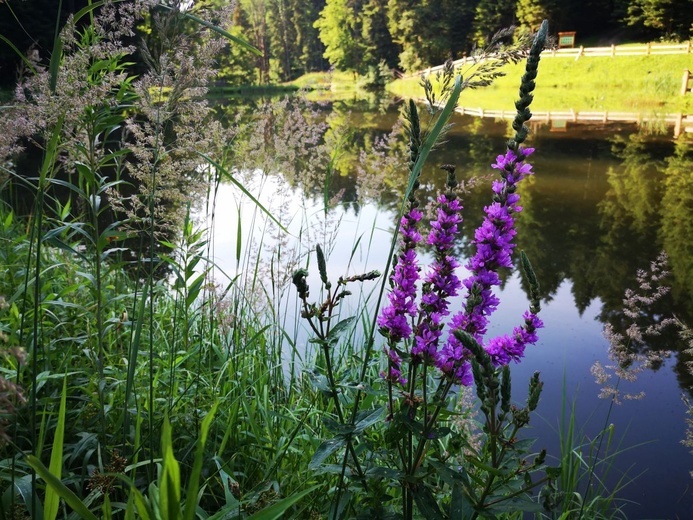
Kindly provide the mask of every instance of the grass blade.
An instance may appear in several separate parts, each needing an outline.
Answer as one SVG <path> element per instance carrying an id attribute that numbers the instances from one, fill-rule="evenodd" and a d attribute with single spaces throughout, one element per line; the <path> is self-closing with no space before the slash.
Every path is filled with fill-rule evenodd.
<path id="1" fill-rule="evenodd" d="M 190 13 L 184 12 L 178 13 L 183 17 L 195 22 L 217 33 L 227 39 L 239 45 L 245 49 L 259 56 L 264 54 L 258 49 L 245 40 L 235 36 L 220 27 L 209 22 Z M 160 4 L 159 7 L 173 11 L 174 11 L 174 8 L 166 5 Z"/>
<path id="2" fill-rule="evenodd" d="M 286 498 L 274 504 L 255 513 L 248 518 L 248 520 L 275 520 L 281 517 L 286 511 L 286 510 L 312 491 L 318 488 L 320 484 L 311 487 L 304 491 Z"/>
<path id="3" fill-rule="evenodd" d="M 180 477 L 180 469 L 179 464 L 173 453 L 171 431 L 171 427 L 167 417 L 164 421 L 162 435 L 161 446 L 163 457 L 163 467 L 160 484 L 160 499 L 159 503 L 161 515 L 163 519 L 174 520 L 178 520 L 181 514 L 180 499 L 181 484 Z"/>
<path id="4" fill-rule="evenodd" d="M 216 168 L 221 173 L 226 175 L 229 180 L 241 190 L 244 195 L 245 195 L 279 227 L 284 232 L 288 233 L 288 230 L 282 225 L 280 221 L 273 216 L 243 185 L 234 178 L 232 174 L 228 171 L 216 161 L 203 153 L 198 154 Z"/>
<path id="5" fill-rule="evenodd" d="M 27 67 L 32 73 L 33 75 L 37 75 L 37 72 L 32 63 L 19 50 L 10 40 L 1 34 L 0 35 L 0 40 L 6 43 L 22 60 Z"/>
<path id="6" fill-rule="evenodd" d="M 67 379 L 65 376 L 63 382 L 63 386 L 54 441 L 51 450 L 51 454 L 49 472 L 60 482 L 63 462 L 63 451 L 66 409 Z M 54 520 L 57 516 L 60 499 L 56 489 L 49 486 L 46 491 L 46 495 L 44 505 L 44 520 Z"/>
<path id="7" fill-rule="evenodd" d="M 183 520 L 195 520 L 195 512 L 200 479 L 203 465 L 204 450 L 210 427 L 216 413 L 218 405 L 217 400 L 202 422 L 200 435 L 198 439 L 193 466 L 187 491 L 185 507 L 183 515 Z"/>
<path id="8" fill-rule="evenodd" d="M 27 455 L 27 462 L 46 483 L 49 488 L 54 490 L 83 520 L 99 520 L 77 496 L 69 489 L 44 466 L 38 458 L 32 455 Z"/>

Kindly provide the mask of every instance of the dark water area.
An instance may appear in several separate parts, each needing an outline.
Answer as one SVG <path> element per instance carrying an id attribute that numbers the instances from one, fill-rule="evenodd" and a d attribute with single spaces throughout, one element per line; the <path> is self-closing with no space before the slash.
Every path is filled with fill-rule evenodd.
<path id="1" fill-rule="evenodd" d="M 624 486 L 617 494 L 627 519 L 693 519 L 693 456 L 681 442 L 686 436 L 686 407 L 681 397 L 693 395 L 693 377 L 687 365 L 692 360 L 675 327 L 666 328 L 658 335 L 631 342 L 630 350 L 651 361 L 635 380 L 619 382 L 622 393 L 645 393 L 640 400 L 626 400 L 615 406 L 597 396 L 601 390 L 590 371 L 595 362 L 612 366 L 603 329 L 607 325 L 624 335 L 631 323 L 623 311 L 624 291 L 637 288 L 636 271 L 647 268 L 665 250 L 671 275 L 662 282 L 672 289 L 659 303 L 639 309 L 638 324 L 644 328 L 672 315 L 693 326 L 693 153 L 690 147 L 665 135 L 652 135 L 632 125 L 593 126 L 569 125 L 560 133 L 537 122 L 526 144 L 537 149 L 531 159 L 536 174 L 520 186 L 522 212 L 517 222 L 517 250 L 524 250 L 532 261 L 541 287 L 543 328 L 537 345 L 528 349 L 524 360 L 513 368 L 515 399 L 522 403 L 530 375 L 538 369 L 546 386 L 529 435 L 538 437 L 537 448 L 547 447 L 550 462 L 560 454 L 559 431 L 563 410 L 575 403 L 576 427 L 582 432 L 585 445 L 611 424 L 614 440 L 608 449 L 603 444 L 597 473 L 609 487 Z M 398 119 L 398 106 L 336 103 L 320 105 L 316 111 L 329 128 L 348 128 L 329 184 L 322 178 L 289 174 L 280 166 L 282 181 L 291 185 L 289 211 L 329 216 L 337 223 L 329 264 L 335 275 L 384 268 L 391 232 L 406 184 L 406 171 L 379 165 L 381 189 L 371 192 L 362 186 L 359 176 L 365 160 L 361 150 L 374 154 L 373 140 L 389 132 Z M 455 164 L 460 178 L 472 186 L 463 197 L 465 222 L 457 254 L 463 266 L 470 253 L 470 241 L 490 199 L 490 165 L 503 150 L 510 131 L 508 122 L 457 116 L 443 143 L 433 152 L 421 178 L 420 199 L 432 198 L 443 186 L 445 174 L 438 169 L 440 164 Z M 517 273 L 508 273 L 499 294 L 502 303 L 492 321 L 490 335 L 510 332 L 527 307 L 527 288 Z M 227 254 L 230 267 L 235 244 L 225 231 L 216 231 L 218 261 L 223 265 Z M 389 151 L 402 154 L 405 144 L 392 141 Z M 308 341 L 305 331 L 296 334 L 300 341 Z M 218 219 L 235 219 L 234 210 Z M 326 213 L 324 200 L 334 199 Z"/>

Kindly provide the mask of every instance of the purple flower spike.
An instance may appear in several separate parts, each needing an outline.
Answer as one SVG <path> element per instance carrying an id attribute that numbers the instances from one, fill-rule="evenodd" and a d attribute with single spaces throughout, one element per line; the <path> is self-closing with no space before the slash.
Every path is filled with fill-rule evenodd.
<path id="1" fill-rule="evenodd" d="M 519 362 L 524 355 L 525 346 L 537 343 L 538 338 L 535 330 L 543 327 L 543 323 L 535 314 L 528 311 L 524 315 L 525 325 L 520 327 L 515 327 L 512 336 L 505 335 L 494 338 L 489 341 L 486 350 L 490 355 L 495 366 L 500 366 L 508 364 L 511 361 Z"/>
<path id="2" fill-rule="evenodd" d="M 441 372 L 451 379 L 457 384 L 466 386 L 470 386 L 473 382 L 473 378 L 469 361 L 470 352 L 459 343 L 453 346 L 449 341 L 440 351 L 437 358 L 437 366 Z"/>
<path id="3" fill-rule="evenodd" d="M 378 319 L 379 331 L 393 343 L 397 343 L 412 336 L 412 330 L 409 319 L 416 314 L 416 284 L 419 278 L 419 270 L 415 247 L 423 239 L 417 229 L 417 225 L 422 217 L 422 213 L 414 207 L 401 219 L 401 239 L 400 252 L 391 279 L 392 289 L 388 294 L 389 305 L 384 307 Z"/>
<path id="4" fill-rule="evenodd" d="M 414 362 L 427 361 L 435 362 L 443 326 L 442 319 L 449 314 L 449 298 L 457 295 L 462 283 L 454 272 L 459 265 L 455 258 L 448 254 L 454 243 L 459 231 L 459 225 L 462 221 L 461 213 L 462 205 L 453 194 L 444 194 L 438 197 L 438 207 L 436 220 L 432 221 L 428 242 L 435 250 L 435 258 L 430 271 L 424 279 L 420 309 L 421 320 L 416 330 L 415 341 L 411 353 Z"/>
<path id="5" fill-rule="evenodd" d="M 494 202 L 484 208 L 486 215 L 482 224 L 476 231 L 473 242 L 476 248 L 476 253 L 468 262 L 466 266 L 472 274 L 463 283 L 467 290 L 465 308 L 453 317 L 450 324 L 451 330 L 465 330 L 481 343 L 487 330 L 489 317 L 497 308 L 499 301 L 492 291 L 494 287 L 500 285 L 498 269 L 512 267 L 512 254 L 515 247 L 514 238 L 516 234 L 514 215 L 523 209 L 517 204 L 520 198 L 515 192 L 517 183 L 533 173 L 531 165 L 522 161 L 535 150 L 531 148 L 520 149 L 519 154 L 509 150 L 503 155 L 499 155 L 492 167 L 499 170 L 502 178 L 493 182 Z M 530 343 L 535 330 L 540 322 L 537 317 L 531 318 L 525 316 L 525 327 L 516 329 L 512 337 L 504 336 L 495 338 L 489 342 L 486 348 L 496 364 L 501 365 L 522 356 L 526 344 Z M 451 332 L 444 350 L 447 356 L 464 355 L 462 346 Z M 449 360 L 441 360 L 441 368 L 449 364 Z"/>

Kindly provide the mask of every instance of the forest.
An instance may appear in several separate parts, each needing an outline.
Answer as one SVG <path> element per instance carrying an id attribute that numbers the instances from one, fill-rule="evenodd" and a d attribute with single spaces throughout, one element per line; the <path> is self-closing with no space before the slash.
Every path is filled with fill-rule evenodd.
<path id="1" fill-rule="evenodd" d="M 693 21 L 693 1 L 689 0 L 236 0 L 229 32 L 252 43 L 261 53 L 255 56 L 231 44 L 218 60 L 220 76 L 227 84 L 237 85 L 274 83 L 292 80 L 306 73 L 336 69 L 361 75 L 378 74 L 391 70 L 414 71 L 427 66 L 440 64 L 449 58 L 459 58 L 484 44 L 490 36 L 505 27 L 517 26 L 525 30 L 535 30 L 543 19 L 549 20 L 552 34 L 563 31 L 575 31 L 578 45 L 603 45 L 638 41 L 683 40 L 690 38 Z M 33 0 L 29 2 L 0 2 L 0 33 L 23 52 L 33 48 L 44 59 L 52 44 L 59 2 L 52 0 Z M 0 48 L 0 85 L 6 87 L 14 81 L 19 61 L 15 52 L 3 44 Z M 62 4 L 63 18 L 87 4 L 87 0 L 67 0 Z M 224 5 L 230 0 L 198 0 L 197 4 Z"/>

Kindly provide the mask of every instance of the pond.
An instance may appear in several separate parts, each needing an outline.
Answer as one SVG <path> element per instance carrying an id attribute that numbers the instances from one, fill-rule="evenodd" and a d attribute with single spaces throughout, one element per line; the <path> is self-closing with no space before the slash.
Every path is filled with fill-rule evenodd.
<path id="1" fill-rule="evenodd" d="M 552 456 L 560 455 L 559 431 L 563 407 L 575 403 L 575 417 L 586 444 L 612 423 L 614 439 L 607 453 L 614 465 L 604 478 L 609 486 L 628 484 L 618 494 L 628 518 L 693 518 L 693 456 L 681 442 L 686 436 L 686 408 L 681 396 L 691 396 L 693 379 L 676 330 L 665 329 L 659 337 L 646 337 L 632 347 L 650 361 L 634 382 L 620 382 L 622 404 L 611 406 L 611 400 L 597 398 L 602 389 L 590 372 L 595 362 L 612 366 L 603 329 L 608 324 L 622 334 L 630 324 L 622 310 L 625 289 L 638 287 L 636 275 L 666 250 L 671 275 L 665 281 L 672 291 L 652 308 L 641 308 L 640 319 L 645 326 L 672 315 L 693 325 L 693 213 L 692 152 L 665 135 L 650 134 L 632 125 L 590 126 L 568 125 L 557 132 L 540 124 L 533 125 L 528 144 L 537 149 L 531 160 L 536 175 L 520 186 L 522 212 L 518 221 L 517 249 L 527 252 L 541 285 L 543 328 L 537 345 L 527 349 L 523 362 L 513 366 L 514 399 L 524 400 L 526 383 L 533 371 L 540 370 L 545 389 L 530 432 Z M 388 134 L 398 119 L 397 103 L 327 103 L 299 109 L 286 102 L 277 109 L 254 108 L 254 130 L 239 140 L 239 155 L 246 158 L 235 173 L 253 194 L 290 232 L 282 232 L 233 185 L 221 185 L 215 199 L 214 252 L 220 279 L 236 276 L 263 289 L 274 314 L 303 359 L 309 334 L 296 315 L 295 297 L 288 281 L 292 267 L 306 265 L 308 252 L 318 241 L 329 253 L 328 270 L 333 277 L 385 268 L 392 233 L 408 174 L 401 154 L 405 143 Z M 433 152 L 422 176 L 421 200 L 430 199 L 443 186 L 444 174 L 437 166 L 454 163 L 467 191 L 463 196 L 465 224 L 457 254 L 462 265 L 470 253 L 470 240 L 490 197 L 490 165 L 503 148 L 510 129 L 507 122 L 456 116 L 443 144 Z M 492 321 L 491 333 L 510 332 L 527 306 L 526 287 L 517 273 L 509 273 L 498 294 L 502 303 Z M 353 301 L 372 311 L 374 298 L 366 304 Z M 307 150 L 305 157 L 294 154 L 297 147 Z M 635 401 L 624 397 L 645 392 Z M 318 282 L 314 276 L 310 280 L 317 292 Z"/>

